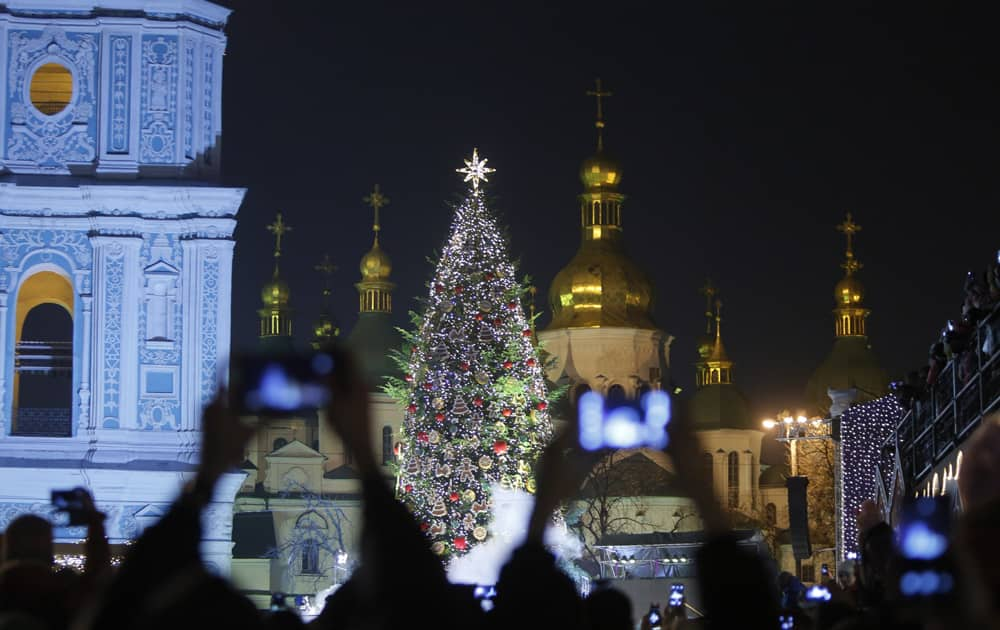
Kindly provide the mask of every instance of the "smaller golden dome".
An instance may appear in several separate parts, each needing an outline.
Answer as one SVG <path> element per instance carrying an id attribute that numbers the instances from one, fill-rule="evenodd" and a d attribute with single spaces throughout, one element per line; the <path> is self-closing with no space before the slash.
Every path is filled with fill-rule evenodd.
<path id="1" fill-rule="evenodd" d="M 617 162 L 605 155 L 602 150 L 586 160 L 581 164 L 580 177 L 587 190 L 613 189 L 617 187 L 621 180 L 621 170 Z"/>
<path id="2" fill-rule="evenodd" d="M 835 293 L 834 298 L 838 306 L 860 306 L 862 302 L 864 294 L 863 284 L 856 278 L 850 275 L 844 277 L 835 287 Z"/>
<path id="3" fill-rule="evenodd" d="M 275 276 L 272 281 L 264 285 L 261 292 L 261 298 L 263 303 L 268 306 L 283 306 L 288 303 L 290 296 L 290 292 L 286 283 L 279 277 Z"/>
<path id="4" fill-rule="evenodd" d="M 362 257 L 360 265 L 360 269 L 363 281 L 374 281 L 387 280 L 391 271 L 391 262 L 388 256 L 380 247 L 376 240 L 371 250 Z"/>

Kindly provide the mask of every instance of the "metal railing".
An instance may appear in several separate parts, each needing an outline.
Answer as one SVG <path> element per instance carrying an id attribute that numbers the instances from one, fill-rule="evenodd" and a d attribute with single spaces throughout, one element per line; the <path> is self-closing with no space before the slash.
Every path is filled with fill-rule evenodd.
<path id="1" fill-rule="evenodd" d="M 897 452 L 905 486 L 908 492 L 920 486 L 938 463 L 955 451 L 979 424 L 985 415 L 1000 409 L 1000 305 L 972 331 L 967 349 L 949 361 L 932 386 L 920 397 L 912 401 L 910 408 L 897 427 L 896 431 L 883 444 L 883 452 Z M 878 474 L 888 479 L 887 471 L 879 469 Z"/>

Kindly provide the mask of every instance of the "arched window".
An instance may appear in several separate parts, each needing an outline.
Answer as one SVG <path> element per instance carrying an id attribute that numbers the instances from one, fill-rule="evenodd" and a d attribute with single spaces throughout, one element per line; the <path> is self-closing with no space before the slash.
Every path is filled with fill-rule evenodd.
<path id="1" fill-rule="evenodd" d="M 382 428 L 382 465 L 389 465 L 393 460 L 393 430 L 391 426 L 387 425 Z"/>
<path id="2" fill-rule="evenodd" d="M 739 504 L 739 460 L 737 451 L 731 451 L 728 456 L 728 504 L 730 508 L 736 508 Z"/>
<path id="3" fill-rule="evenodd" d="M 626 396 L 625 389 L 620 385 L 617 384 L 612 386 L 608 389 L 607 398 L 610 404 L 619 404 L 626 401 Z"/>
<path id="4" fill-rule="evenodd" d="M 295 529 L 292 536 L 292 543 L 298 550 L 301 574 L 316 574 L 321 572 L 320 568 L 321 542 L 327 535 L 327 520 L 315 511 L 311 510 L 304 513 L 296 520 Z"/>
<path id="5" fill-rule="evenodd" d="M 8 364 L 13 376 L 12 434 L 68 438 L 72 433 L 73 389 L 73 327 L 74 293 L 70 280 L 57 271 L 43 270 L 31 274 L 22 282 L 17 292 L 13 366 Z"/>
<path id="6" fill-rule="evenodd" d="M 774 527 L 777 523 L 777 514 L 776 505 L 773 503 L 768 503 L 765 508 L 765 519 L 767 524 Z"/>
<path id="7" fill-rule="evenodd" d="M 318 540 L 304 540 L 301 546 L 301 574 L 308 574 L 312 575 L 320 573 L 319 566 L 319 556 L 320 546 Z"/>
<path id="8" fill-rule="evenodd" d="M 706 451 L 702 456 L 702 461 L 703 473 L 706 480 L 710 487 L 714 487 L 714 458 L 712 454 Z"/>
<path id="9" fill-rule="evenodd" d="M 279 437 L 273 441 L 272 448 L 272 452 L 276 451 L 287 445 L 288 443 L 287 439 Z"/>

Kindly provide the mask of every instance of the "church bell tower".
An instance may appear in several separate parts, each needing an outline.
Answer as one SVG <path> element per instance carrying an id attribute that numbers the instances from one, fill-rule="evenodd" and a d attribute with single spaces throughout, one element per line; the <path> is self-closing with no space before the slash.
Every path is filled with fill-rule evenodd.
<path id="1" fill-rule="evenodd" d="M 227 374 L 224 365 L 229 353 L 233 232 L 245 189 L 218 187 L 221 133 L 222 66 L 229 10 L 206 0 L 11 0 L 0 4 L 0 439 L 0 531 L 18 514 L 30 512 L 54 519 L 57 542 L 76 542 L 81 531 L 56 520 L 49 507 L 50 489 L 88 486 L 107 519 L 111 543 L 125 543 L 159 518 L 196 467 L 201 412 Z M 231 504 L 240 480 L 229 475 L 207 512 L 202 550 L 207 564 L 225 573 L 230 559 Z"/>

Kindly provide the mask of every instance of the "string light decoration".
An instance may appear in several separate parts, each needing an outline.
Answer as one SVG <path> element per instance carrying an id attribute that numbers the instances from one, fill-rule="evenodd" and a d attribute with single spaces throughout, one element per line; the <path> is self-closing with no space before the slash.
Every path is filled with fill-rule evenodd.
<path id="1" fill-rule="evenodd" d="M 517 281 L 504 238 L 479 184 L 487 171 L 475 151 L 467 173 L 472 183 L 463 202 L 456 207 L 452 225 L 435 270 L 422 316 L 415 317 L 415 331 L 405 334 L 406 345 L 399 359 L 406 376 L 391 382 L 386 390 L 405 407 L 396 495 L 407 505 L 431 542 L 432 550 L 446 561 L 463 554 L 490 536 L 491 485 L 535 492 L 533 469 L 537 458 L 552 436 L 543 367 L 534 345 L 531 324 L 522 307 L 522 298 L 529 287 Z"/>
<path id="2" fill-rule="evenodd" d="M 881 449 L 883 443 L 895 430 L 905 413 L 895 396 L 891 394 L 869 402 L 852 407 L 842 414 L 840 426 L 841 446 L 841 486 L 842 554 L 858 553 L 858 529 L 856 519 L 862 502 L 876 499 L 876 481 L 877 467 L 883 460 Z"/>

